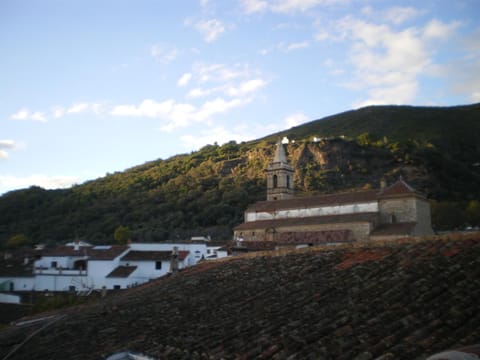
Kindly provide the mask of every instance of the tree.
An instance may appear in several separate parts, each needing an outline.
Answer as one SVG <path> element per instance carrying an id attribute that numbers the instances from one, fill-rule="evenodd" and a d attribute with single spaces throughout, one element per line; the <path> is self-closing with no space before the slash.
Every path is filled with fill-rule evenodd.
<path id="1" fill-rule="evenodd" d="M 17 234 L 11 237 L 10 237 L 6 244 L 6 247 L 11 249 L 16 248 L 20 248 L 25 246 L 30 245 L 30 241 L 25 234 Z"/>
<path id="2" fill-rule="evenodd" d="M 117 244 L 122 245 L 127 244 L 128 241 L 131 240 L 131 232 L 129 228 L 125 226 L 119 226 L 115 229 L 114 234 L 114 238 Z"/>
<path id="3" fill-rule="evenodd" d="M 468 223 L 472 226 L 476 226 L 480 225 L 480 201 L 476 200 L 471 200 L 468 204 L 466 208 L 466 216 Z"/>

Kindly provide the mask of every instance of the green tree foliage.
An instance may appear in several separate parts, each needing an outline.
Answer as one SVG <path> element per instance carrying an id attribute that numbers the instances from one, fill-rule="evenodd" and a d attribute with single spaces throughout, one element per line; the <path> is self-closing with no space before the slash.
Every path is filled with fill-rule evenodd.
<path id="1" fill-rule="evenodd" d="M 480 201 L 476 200 L 473 200 L 469 201 L 465 210 L 466 215 L 466 219 L 467 221 L 470 226 L 480 226 Z"/>
<path id="2" fill-rule="evenodd" d="M 131 240 L 132 234 L 129 228 L 125 226 L 120 226 L 115 229 L 114 233 L 114 237 L 116 244 L 122 245 L 127 244 L 128 241 Z"/>
<path id="3" fill-rule="evenodd" d="M 478 207 L 473 199 L 480 199 L 480 165 L 480 142 L 476 139 L 480 129 L 480 104 L 465 107 L 445 108 L 426 108 L 395 106 L 370 107 L 344 113 L 306 124 L 257 140 L 246 143 L 229 142 L 223 145 L 206 145 L 198 151 L 153 161 L 63 190 L 46 190 L 36 187 L 10 192 L 0 197 L 0 243 L 4 245 L 15 235 L 23 234 L 33 242 L 57 243 L 72 240 L 78 236 L 94 243 L 111 243 L 115 241 L 112 235 L 120 224 L 128 224 L 132 238 L 138 241 L 158 241 L 184 239 L 196 235 L 209 235 L 215 240 L 231 239 L 233 227 L 241 223 L 247 206 L 266 197 L 266 184 L 264 170 L 271 159 L 278 139 L 286 136 L 296 142 L 288 144 L 287 151 L 296 169 L 294 180 L 297 193 L 301 195 L 361 189 L 366 183 L 376 187 L 380 178 L 385 177 L 390 184 L 403 174 L 409 183 L 438 201 L 431 210 L 436 229 L 448 229 L 475 223 Z M 325 140 L 317 143 L 310 141 L 314 136 Z"/>
<path id="4" fill-rule="evenodd" d="M 31 245 L 30 241 L 26 235 L 22 234 L 17 234 L 11 237 L 10 237 L 6 243 L 6 247 L 10 249 L 13 249 L 25 247 Z"/>

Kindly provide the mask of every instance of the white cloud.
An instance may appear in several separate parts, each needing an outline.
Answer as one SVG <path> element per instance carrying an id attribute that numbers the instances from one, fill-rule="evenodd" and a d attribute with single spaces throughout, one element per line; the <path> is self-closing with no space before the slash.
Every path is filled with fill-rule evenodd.
<path id="1" fill-rule="evenodd" d="M 150 47 L 150 55 L 154 58 L 162 62 L 163 63 L 167 64 L 173 61 L 179 56 L 180 52 L 177 48 L 170 48 L 162 46 L 158 44 L 155 44 Z"/>
<path id="2" fill-rule="evenodd" d="M 40 122 L 45 122 L 46 120 L 44 113 L 38 111 L 32 112 L 25 108 L 23 108 L 18 111 L 10 116 L 12 120 L 28 120 Z"/>
<path id="3" fill-rule="evenodd" d="M 223 24 L 220 20 L 215 19 L 206 20 L 200 21 L 195 24 L 195 28 L 203 35 L 205 41 L 209 43 L 215 41 L 221 34 L 225 32 L 225 28 Z"/>
<path id="4" fill-rule="evenodd" d="M 45 122 L 46 120 L 44 113 L 37 111 L 33 113 L 32 114 L 30 118 L 32 119 L 30 120 L 36 121 Z"/>
<path id="5" fill-rule="evenodd" d="M 309 43 L 308 41 L 305 41 L 301 42 L 293 43 L 289 44 L 286 48 L 286 51 L 290 51 L 307 48 L 309 47 Z"/>
<path id="6" fill-rule="evenodd" d="M 75 103 L 66 110 L 66 113 L 69 114 L 73 114 L 82 113 L 88 111 L 90 106 L 89 105 L 88 103 Z"/>
<path id="7" fill-rule="evenodd" d="M 234 97 L 242 97 L 256 91 L 261 88 L 265 86 L 267 84 L 265 80 L 258 78 L 259 79 L 254 79 L 246 81 L 240 84 L 239 86 L 235 87 L 229 87 L 227 90 L 227 94 Z"/>
<path id="8" fill-rule="evenodd" d="M 29 118 L 29 115 L 30 113 L 28 109 L 22 108 L 17 112 L 11 115 L 11 118 L 15 120 L 25 120 Z"/>
<path id="9" fill-rule="evenodd" d="M 263 0 L 241 0 L 242 5 L 245 12 L 250 14 L 251 13 L 269 11 L 281 13 L 290 13 L 299 11 L 303 12 L 318 6 L 326 6 L 345 2 L 345 0 L 273 0 L 269 1 Z"/>
<path id="10" fill-rule="evenodd" d="M 23 177 L 13 176 L 0 176 L 0 193 L 13 190 L 18 189 L 26 188 L 32 186 L 39 186 L 45 189 L 50 189 L 67 188 L 77 183 L 79 179 L 77 177 L 69 176 L 50 176 L 39 174 L 35 174 L 28 176 Z"/>
<path id="11" fill-rule="evenodd" d="M 267 1 L 263 0 L 242 0 L 242 5 L 246 13 L 250 13 L 261 12 L 267 10 L 269 5 Z"/>
<path id="12" fill-rule="evenodd" d="M 410 7 L 406 7 L 396 6 L 384 11 L 383 18 L 387 21 L 397 25 L 401 24 L 414 18 L 420 13 L 417 9 Z"/>
<path id="13" fill-rule="evenodd" d="M 398 104 L 411 103 L 415 99 L 419 86 L 419 78 L 435 68 L 434 55 L 432 51 L 431 40 L 449 37 L 457 27 L 456 23 L 446 24 L 436 21 L 429 22 L 424 28 L 417 28 L 413 27 L 397 30 L 386 24 L 376 24 L 348 16 L 335 23 L 335 32 L 332 38 L 350 42 L 350 49 L 349 60 L 354 69 L 351 78 L 346 86 L 352 89 L 360 90 L 367 93 L 368 99 L 356 101 L 356 105 L 374 104 Z M 413 11 L 405 11 L 413 17 Z"/>
<path id="14" fill-rule="evenodd" d="M 229 100 L 225 100 L 220 98 L 204 102 L 200 107 L 186 103 L 178 103 L 173 100 L 168 100 L 161 102 L 157 102 L 151 99 L 144 99 L 138 106 L 134 105 L 119 105 L 112 108 L 111 115 L 114 116 L 145 117 L 156 118 L 166 122 L 160 128 L 165 131 L 171 131 L 180 127 L 185 127 L 194 122 L 209 122 L 214 115 L 226 112 L 232 109 L 246 104 L 249 100 L 236 98 Z"/>
<path id="15" fill-rule="evenodd" d="M 453 22 L 449 24 L 445 24 L 435 19 L 428 23 L 425 27 L 423 31 L 423 35 L 427 40 L 434 39 L 444 39 L 450 37 L 459 26 L 461 24 L 458 22 Z"/>
<path id="16" fill-rule="evenodd" d="M 309 119 L 305 114 L 301 112 L 291 114 L 285 118 L 285 122 L 286 128 L 291 128 L 299 125 L 309 120 Z"/>
<path id="17" fill-rule="evenodd" d="M 64 108 L 60 106 L 56 106 L 51 109 L 52 116 L 56 119 L 63 117 L 65 114 L 65 110 Z"/>
<path id="18" fill-rule="evenodd" d="M 0 159 L 7 159 L 9 155 L 9 150 L 13 150 L 16 146 L 14 141 L 12 140 L 0 140 Z"/>
<path id="19" fill-rule="evenodd" d="M 192 78 L 192 74 L 190 73 L 184 73 L 177 82 L 177 85 L 182 87 L 187 85 L 190 81 Z"/>

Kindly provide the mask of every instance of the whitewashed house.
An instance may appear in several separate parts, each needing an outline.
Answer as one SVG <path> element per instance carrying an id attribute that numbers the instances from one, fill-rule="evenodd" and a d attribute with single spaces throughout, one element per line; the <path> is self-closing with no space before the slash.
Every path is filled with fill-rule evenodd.
<path id="1" fill-rule="evenodd" d="M 201 242 L 169 243 L 133 243 L 124 246 L 114 245 L 93 246 L 87 243 L 77 241 L 60 247 L 34 251 L 29 267 L 24 267 L 21 273 L 7 273 L 6 269 L 0 268 L 0 291 L 66 291 L 87 292 L 103 289 L 123 289 L 138 285 L 165 275 L 170 272 L 182 269 L 196 264 L 200 261 L 227 256 L 226 252 L 221 250 L 220 245 L 216 245 L 206 241 Z"/>

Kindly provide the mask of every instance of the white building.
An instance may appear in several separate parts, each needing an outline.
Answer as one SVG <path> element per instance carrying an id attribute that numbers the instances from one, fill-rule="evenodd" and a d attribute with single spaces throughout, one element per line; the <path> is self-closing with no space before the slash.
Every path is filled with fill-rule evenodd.
<path id="1" fill-rule="evenodd" d="M 13 277 L 8 279 L 13 283 L 12 289 L 19 291 L 24 290 L 47 291 L 72 291 L 83 292 L 102 289 L 124 289 L 141 284 L 165 275 L 172 271 L 172 260 L 174 264 L 174 270 L 180 270 L 186 267 L 195 265 L 202 260 L 212 259 L 227 256 L 226 252 L 218 251 L 221 246 L 205 243 L 196 242 L 182 243 L 132 243 L 126 246 L 112 245 L 90 246 L 89 244 L 84 246 L 78 242 L 65 246 L 43 250 L 34 264 L 32 277 L 28 285 L 17 284 L 17 279 Z"/>

